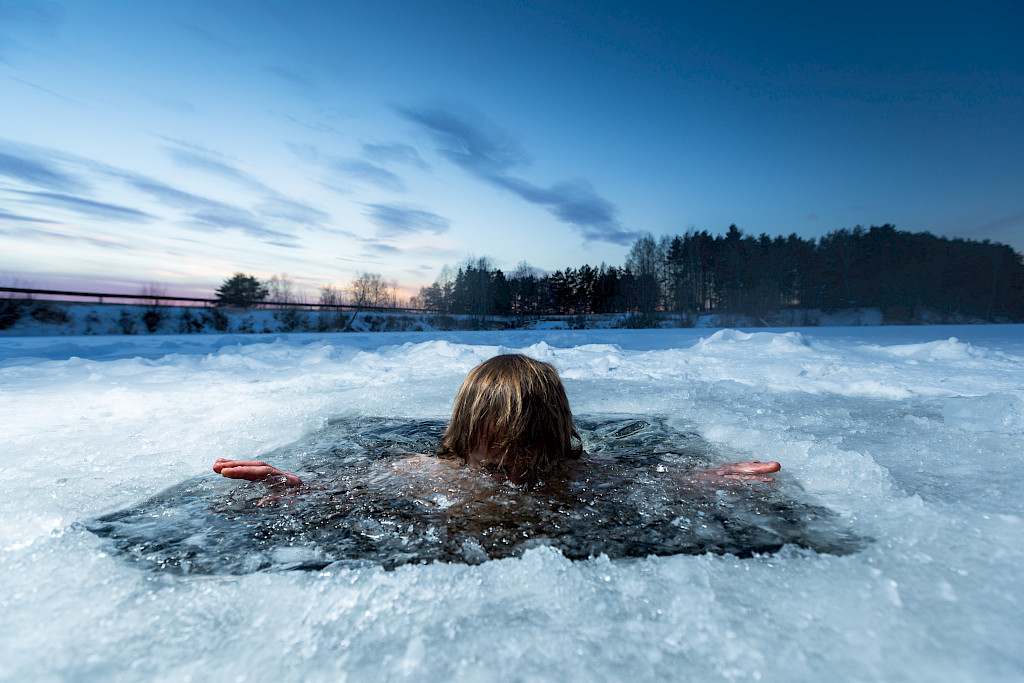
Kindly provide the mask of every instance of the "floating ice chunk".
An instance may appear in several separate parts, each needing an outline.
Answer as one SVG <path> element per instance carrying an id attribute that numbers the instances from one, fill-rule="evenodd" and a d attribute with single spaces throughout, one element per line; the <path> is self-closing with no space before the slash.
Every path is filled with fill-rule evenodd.
<path id="1" fill-rule="evenodd" d="M 283 565 L 296 564 L 317 559 L 317 554 L 315 548 L 300 546 L 274 548 L 272 553 L 273 561 L 279 565 Z"/>
<path id="2" fill-rule="evenodd" d="M 885 346 L 874 346 L 874 348 L 882 352 L 896 357 L 929 361 L 964 361 L 987 357 L 987 353 L 969 343 L 962 342 L 956 337 L 951 337 L 945 340 L 940 340 L 922 343 Z"/>
<path id="3" fill-rule="evenodd" d="M 618 344 L 583 344 L 576 346 L 574 350 L 580 352 L 597 353 L 595 354 L 608 353 L 613 353 L 611 354 L 621 353 L 622 347 Z"/>
<path id="4" fill-rule="evenodd" d="M 945 424 L 968 431 L 980 432 L 1019 433 L 1024 431 L 1024 402 L 1019 397 L 1009 394 L 990 394 L 985 396 L 969 397 L 952 397 L 947 400 L 942 410 Z"/>
<path id="5" fill-rule="evenodd" d="M 541 341 L 522 350 L 522 353 L 539 360 L 550 362 L 554 359 L 554 349 L 544 341 Z"/>
<path id="6" fill-rule="evenodd" d="M 603 357 L 595 359 L 590 362 L 590 366 L 596 374 L 601 375 L 609 372 L 617 368 L 620 363 L 620 358 L 613 354 L 609 354 Z"/>
<path id="7" fill-rule="evenodd" d="M 770 332 L 764 332 L 748 333 L 732 329 L 724 329 L 716 332 L 707 338 L 701 338 L 694 346 L 694 350 L 710 350 L 731 347 L 739 343 L 743 343 L 757 347 L 763 351 L 780 352 L 806 351 L 808 345 L 803 335 L 797 332 L 776 333 Z"/>

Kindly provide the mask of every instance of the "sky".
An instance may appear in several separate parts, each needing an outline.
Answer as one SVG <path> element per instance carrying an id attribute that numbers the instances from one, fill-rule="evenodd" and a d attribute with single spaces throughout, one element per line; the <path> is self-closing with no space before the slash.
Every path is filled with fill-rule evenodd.
<path id="1" fill-rule="evenodd" d="M 467 257 L 487 257 L 506 273 L 523 261 L 543 271 L 590 264 L 621 265 L 638 235 L 679 235 L 690 229 L 724 233 L 732 223 L 748 234 L 819 236 L 838 229 L 890 223 L 903 230 L 1006 243 L 1024 253 L 1024 6 L 1016 2 L 624 2 L 219 0 L 27 2 L 0 0 L 0 285 L 135 293 L 154 285 L 168 294 L 207 296 L 231 273 L 285 274 L 314 299 L 320 285 L 346 286 L 359 272 L 379 273 L 409 295 Z"/>

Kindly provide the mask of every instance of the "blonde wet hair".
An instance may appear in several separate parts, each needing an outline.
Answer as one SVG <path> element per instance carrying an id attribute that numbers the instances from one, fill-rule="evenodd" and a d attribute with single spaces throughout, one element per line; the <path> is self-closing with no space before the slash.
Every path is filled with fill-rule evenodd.
<path id="1" fill-rule="evenodd" d="M 458 458 L 467 463 L 471 453 L 486 452 L 496 468 L 505 472 L 513 482 L 528 482 L 549 471 L 560 460 L 579 458 L 583 452 L 580 438 L 574 427 L 572 415 L 563 385 L 554 366 L 519 354 L 508 354 L 493 357 L 472 369 L 464 380 L 457 393 L 450 423 L 441 439 L 438 451 L 440 457 Z"/>

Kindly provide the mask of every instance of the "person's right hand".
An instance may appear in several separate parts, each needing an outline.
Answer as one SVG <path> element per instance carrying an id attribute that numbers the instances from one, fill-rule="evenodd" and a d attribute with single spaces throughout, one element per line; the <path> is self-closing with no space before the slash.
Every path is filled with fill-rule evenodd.
<path id="1" fill-rule="evenodd" d="M 774 478 L 765 476 L 779 471 L 782 465 L 774 461 L 765 462 L 749 460 L 725 464 L 710 470 L 715 476 L 761 481 L 774 481 Z"/>
<path id="2" fill-rule="evenodd" d="M 230 460 L 221 458 L 214 463 L 213 470 L 226 478 L 243 479 L 254 481 L 263 481 L 270 485 L 282 484 L 286 486 L 299 486 L 303 483 L 300 478 L 294 474 L 283 471 L 262 461 L 242 461 Z"/>

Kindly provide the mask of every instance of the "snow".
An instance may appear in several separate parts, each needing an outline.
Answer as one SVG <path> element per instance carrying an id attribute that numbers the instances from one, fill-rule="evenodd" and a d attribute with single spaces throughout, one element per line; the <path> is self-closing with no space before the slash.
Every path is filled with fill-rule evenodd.
<path id="1" fill-rule="evenodd" d="M 1024 497 L 1020 496 L 1024 447 L 1024 327 L 975 325 L 772 330 L 547 330 L 496 332 L 12 337 L 0 338 L 0 418 L 4 425 L 0 474 L 7 486 L 0 504 L 0 680 L 175 680 L 554 679 L 813 680 L 1019 680 L 1023 677 Z M 186 577 L 139 570 L 84 527 L 82 522 L 138 502 L 188 478 L 207 474 L 216 457 L 249 458 L 296 441 L 341 415 L 444 419 L 464 374 L 478 362 L 504 351 L 520 351 L 556 364 L 576 413 L 655 415 L 696 430 L 725 454 L 779 462 L 812 501 L 834 510 L 868 544 L 854 555 L 834 556 L 794 548 L 750 559 L 713 555 L 570 561 L 549 547 L 479 565 L 437 564 L 258 573 L 234 577 Z"/>
<path id="2" fill-rule="evenodd" d="M 1012 394 L 990 394 L 985 396 L 975 397 L 950 397 L 943 406 L 943 416 L 945 424 L 965 430 L 983 432 L 1019 433 L 1024 430 L 1024 401 Z"/>

